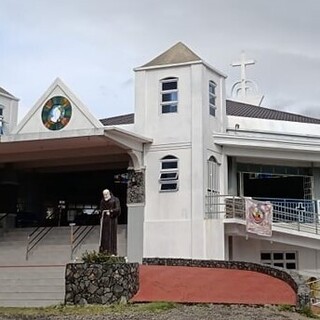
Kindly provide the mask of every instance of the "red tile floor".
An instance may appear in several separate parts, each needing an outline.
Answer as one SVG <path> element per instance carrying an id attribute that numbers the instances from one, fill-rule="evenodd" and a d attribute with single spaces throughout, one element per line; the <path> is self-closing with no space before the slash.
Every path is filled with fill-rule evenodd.
<path id="1" fill-rule="evenodd" d="M 296 295 L 293 289 L 289 285 L 282 281 L 267 275 L 251 271 L 227 269 L 171 266 L 148 266 L 142 265 L 140 268 L 140 288 L 137 294 L 132 298 L 131 302 L 168 301 L 186 303 L 216 303 L 239 304 L 277 304 L 296 305 Z"/>

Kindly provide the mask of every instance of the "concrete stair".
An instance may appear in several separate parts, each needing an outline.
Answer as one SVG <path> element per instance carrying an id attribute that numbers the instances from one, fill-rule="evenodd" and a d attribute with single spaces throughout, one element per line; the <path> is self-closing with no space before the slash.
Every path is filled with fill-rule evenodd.
<path id="1" fill-rule="evenodd" d="M 34 248 L 29 254 L 27 261 L 26 258 L 26 252 L 28 236 L 34 229 L 26 228 L 8 229 L 0 238 L 0 306 L 46 306 L 56 304 L 64 303 L 65 281 L 65 265 L 72 261 L 80 261 L 82 254 L 86 251 L 98 250 L 99 240 L 99 226 L 95 226 L 91 232 L 77 249 L 71 260 L 70 227 L 54 227 L 49 232 Z M 126 256 L 126 225 L 118 225 L 118 249 L 119 255 Z"/>
<path id="2" fill-rule="evenodd" d="M 65 266 L 12 266 L 10 267 L 0 266 L 0 280 L 1 284 L 0 291 L 0 306 L 9 307 L 36 307 L 54 305 L 64 303 L 64 297 L 65 285 L 64 280 Z"/>

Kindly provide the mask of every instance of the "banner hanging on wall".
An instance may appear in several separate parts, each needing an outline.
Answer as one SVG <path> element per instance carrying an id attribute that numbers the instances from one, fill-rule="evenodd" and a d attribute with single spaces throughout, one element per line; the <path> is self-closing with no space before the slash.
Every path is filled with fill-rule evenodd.
<path id="1" fill-rule="evenodd" d="M 272 237 L 272 224 L 273 208 L 271 202 L 266 202 L 258 201 L 247 198 L 245 199 L 246 207 L 246 232 L 257 234 L 263 236 Z"/>

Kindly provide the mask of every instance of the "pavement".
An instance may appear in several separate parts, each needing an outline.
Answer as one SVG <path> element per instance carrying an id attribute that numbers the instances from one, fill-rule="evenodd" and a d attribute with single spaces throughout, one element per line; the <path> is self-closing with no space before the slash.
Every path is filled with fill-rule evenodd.
<path id="1" fill-rule="evenodd" d="M 285 282 L 273 277 L 260 273 L 251 271 L 215 268 L 186 267 L 176 266 L 162 266 L 142 265 L 140 268 L 140 288 L 137 294 L 132 298 L 131 302 L 144 302 L 167 301 L 183 303 L 212 303 L 235 304 L 266 305 L 296 305 L 296 295 L 293 289 Z"/>

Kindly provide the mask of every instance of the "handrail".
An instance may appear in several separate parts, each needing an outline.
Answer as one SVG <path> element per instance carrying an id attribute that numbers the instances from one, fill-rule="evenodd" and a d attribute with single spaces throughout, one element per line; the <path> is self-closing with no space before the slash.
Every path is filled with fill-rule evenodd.
<path id="1" fill-rule="evenodd" d="M 26 253 L 26 260 L 28 260 L 29 254 L 36 245 L 46 236 L 53 227 L 52 226 L 50 227 L 42 227 L 41 231 L 32 239 L 30 241 L 30 239 L 28 236 L 28 241 Z M 31 246 L 29 245 L 32 243 L 33 243 Z"/>
<path id="2" fill-rule="evenodd" d="M 28 236 L 28 241 L 26 251 L 26 260 L 28 260 L 29 254 L 34 247 L 46 236 L 53 227 L 54 226 L 49 227 L 45 226 L 37 226 L 36 229 L 31 232 Z M 52 212 L 46 219 L 50 219 L 55 213 L 56 212 Z"/>
<path id="3" fill-rule="evenodd" d="M 320 227 L 318 201 L 313 199 L 290 199 L 258 198 L 252 197 L 260 201 L 267 201 L 271 202 L 273 209 L 273 226 L 280 228 L 290 229 L 315 234 L 320 234 Z M 218 219 L 222 218 L 226 219 L 237 219 L 246 220 L 245 197 L 226 195 L 206 195 L 206 206 L 205 217 L 208 219 Z"/>
<path id="4" fill-rule="evenodd" d="M 4 214 L 0 219 L 0 222 L 2 220 L 10 214 L 8 213 Z"/>
<path id="5" fill-rule="evenodd" d="M 96 226 L 94 225 L 90 226 L 88 225 L 83 228 L 82 229 L 79 234 L 78 232 L 81 228 L 80 226 L 73 232 L 72 227 L 71 230 L 72 234 L 71 239 L 71 260 L 73 260 L 74 253 L 76 250 L 83 242 L 86 238 L 92 231 Z M 78 235 L 76 237 L 75 235 L 78 233 Z"/>

